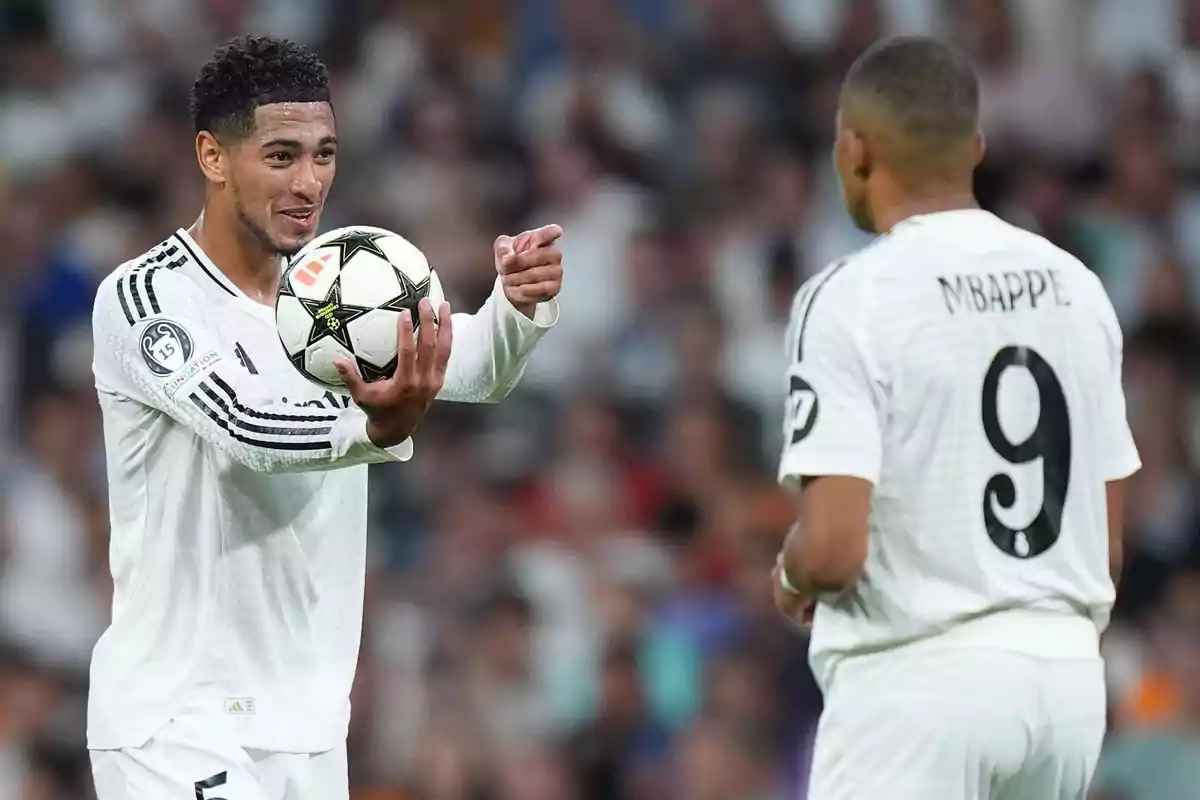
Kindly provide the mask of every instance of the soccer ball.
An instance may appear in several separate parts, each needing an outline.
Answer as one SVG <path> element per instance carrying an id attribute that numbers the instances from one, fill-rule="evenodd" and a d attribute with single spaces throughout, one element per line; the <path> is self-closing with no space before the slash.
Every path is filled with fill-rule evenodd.
<path id="1" fill-rule="evenodd" d="M 366 382 L 391 377 L 397 364 L 399 313 L 408 308 L 412 313 L 414 326 L 418 325 L 417 302 L 427 296 L 436 310 L 444 298 L 442 286 L 423 253 L 404 238 L 387 230 L 365 226 L 350 226 L 329 231 L 313 240 L 288 261 L 280 283 L 275 305 L 277 332 L 288 358 L 299 372 L 317 385 L 344 394 L 348 392 L 333 363 L 343 357 L 356 364 Z"/>

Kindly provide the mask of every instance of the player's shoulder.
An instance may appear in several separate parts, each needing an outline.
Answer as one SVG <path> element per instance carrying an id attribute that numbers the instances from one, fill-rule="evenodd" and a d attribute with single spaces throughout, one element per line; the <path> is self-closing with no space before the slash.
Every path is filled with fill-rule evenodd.
<path id="1" fill-rule="evenodd" d="M 875 260 L 873 254 L 887 239 L 879 236 L 865 247 L 833 261 L 805 281 L 794 295 L 785 339 L 789 354 L 803 353 L 805 342 L 822 342 L 823 349 L 853 342 L 855 347 L 861 346 L 863 337 L 867 337 L 873 315 L 869 308 Z"/>
<path id="2" fill-rule="evenodd" d="M 896 269 L 897 264 L 902 264 L 910 260 L 919 260 L 920 243 L 895 228 L 876 236 L 860 248 L 833 261 L 811 279 L 811 284 L 827 284 L 828 291 L 844 295 L 853 295 L 890 281 L 907 279 L 904 272 Z"/>
<path id="3" fill-rule="evenodd" d="M 988 229 L 987 238 L 992 239 L 987 244 L 989 249 L 999 249 L 1016 251 L 1030 259 L 1031 263 L 1055 269 L 1064 279 L 1087 286 L 1089 291 L 1103 291 L 1103 287 L 1095 273 L 1079 258 L 1038 232 L 1022 227 L 998 216 L 993 216 L 994 223 Z M 978 232 L 972 231 L 972 236 L 979 236 Z"/>
<path id="4" fill-rule="evenodd" d="M 1099 318 L 1106 328 L 1113 329 L 1119 337 L 1119 326 L 1107 289 L 1097 273 L 1078 257 L 1040 234 L 1006 222 L 1008 236 L 1029 254 L 1028 263 L 1046 268 L 1051 271 L 1053 279 L 1061 284 L 1072 305 L 1080 305 Z"/>
<path id="5" fill-rule="evenodd" d="M 98 287 L 93 312 L 94 325 L 101 326 L 112 324 L 132 326 L 139 321 L 163 314 L 165 308 L 189 302 L 195 293 L 194 283 L 188 275 L 179 269 L 188 262 L 190 255 L 179 241 L 173 236 L 160 242 L 144 252 L 120 264 L 102 279 Z"/>
<path id="6" fill-rule="evenodd" d="M 871 286 L 881 274 L 879 267 L 889 259 L 888 252 L 896 247 L 889 234 L 882 234 L 860 249 L 832 261 L 805 281 L 794 295 L 792 309 L 794 315 L 801 314 L 806 316 L 819 304 L 822 309 L 834 309 L 845 316 L 862 307 L 868 295 Z"/>
<path id="7" fill-rule="evenodd" d="M 966 215 L 954 220 L 952 224 L 945 220 L 939 225 L 922 224 L 922 219 L 907 221 L 898 226 L 896 240 L 904 248 L 903 258 L 910 263 L 932 265 L 937 268 L 944 266 L 947 258 L 958 260 L 983 256 L 990 263 L 998 254 L 1015 266 L 1003 271 L 1021 273 L 1031 269 L 1041 270 L 1055 282 L 1056 291 L 1062 291 L 1071 298 L 1071 305 L 1080 304 L 1103 312 L 1110 306 L 1106 290 L 1097 275 L 1080 259 L 1036 231 L 1030 230 L 992 213 L 980 210 L 972 210 Z"/>
<path id="8" fill-rule="evenodd" d="M 996 228 L 998 238 L 1005 244 L 1027 251 L 1032 255 L 1037 256 L 1040 262 L 1061 270 L 1071 278 L 1098 285 L 1095 273 L 1087 267 L 1082 260 L 1041 234 L 997 217 L 999 224 Z"/>
<path id="9" fill-rule="evenodd" d="M 176 236 L 172 235 L 140 254 L 121 263 L 107 275 L 102 283 L 114 287 L 121 279 L 126 279 L 135 274 L 173 274 L 191 258 L 185 246 Z"/>

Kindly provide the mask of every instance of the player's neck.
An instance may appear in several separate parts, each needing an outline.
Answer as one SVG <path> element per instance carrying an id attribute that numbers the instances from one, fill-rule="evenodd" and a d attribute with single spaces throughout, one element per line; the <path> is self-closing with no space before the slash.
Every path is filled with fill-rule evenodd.
<path id="1" fill-rule="evenodd" d="M 968 190 L 932 193 L 926 196 L 900 198 L 880 205 L 875 214 L 876 229 L 882 234 L 889 231 L 898 224 L 912 217 L 941 212 L 980 208 L 979 204 L 972 191 Z"/>
<path id="2" fill-rule="evenodd" d="M 245 236 L 237 234 L 238 224 L 236 220 L 218 220 L 211 209 L 206 208 L 188 231 L 207 256 L 235 286 L 249 298 L 265 305 L 273 305 L 281 273 L 280 257 L 278 253 L 266 250 L 251 236 Z"/>

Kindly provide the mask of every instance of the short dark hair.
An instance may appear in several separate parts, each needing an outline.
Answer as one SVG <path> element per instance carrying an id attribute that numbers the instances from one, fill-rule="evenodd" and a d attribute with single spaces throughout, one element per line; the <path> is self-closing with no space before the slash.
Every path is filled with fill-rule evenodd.
<path id="1" fill-rule="evenodd" d="M 212 57 L 199 71 L 191 90 L 190 109 L 196 133 L 209 131 L 237 139 L 248 135 L 254 130 L 254 111 L 261 105 L 286 102 L 330 102 L 330 97 L 327 67 L 317 56 L 298 43 L 273 37 L 244 35 L 233 39 L 218 48 Z"/>
<path id="2" fill-rule="evenodd" d="M 898 36 L 880 40 L 860 56 L 850 68 L 842 88 L 842 104 L 860 105 L 869 112 L 881 114 L 897 133 L 911 140 L 934 142 L 969 139 L 977 132 L 980 96 L 978 79 L 969 59 L 956 49 L 934 38 L 921 36 Z"/>

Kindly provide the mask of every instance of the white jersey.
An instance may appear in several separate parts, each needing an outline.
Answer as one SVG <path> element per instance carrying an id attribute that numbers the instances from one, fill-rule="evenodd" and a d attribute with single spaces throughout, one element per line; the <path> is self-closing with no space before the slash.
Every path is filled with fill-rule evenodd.
<path id="1" fill-rule="evenodd" d="M 1108 559 L 1106 482 L 1126 477 L 1141 467 L 1127 422 L 1121 377 L 1123 340 L 1113 309 L 1099 280 L 1083 264 L 1047 241 L 977 209 L 922 215 L 902 222 L 863 251 L 831 266 L 802 286 L 793 307 L 788 346 L 792 361 L 780 479 L 791 486 L 802 476 L 853 475 L 873 483 L 867 560 L 860 580 L 845 597 L 818 604 L 809 656 L 819 680 L 826 685 L 836 664 L 846 655 L 887 649 L 953 630 L 970 631 L 971 640 L 1049 657 L 1094 655 L 1114 599 Z"/>
<path id="2" fill-rule="evenodd" d="M 121 266 L 101 283 L 93 315 L 95 379 L 103 415 L 111 511 L 110 565 L 115 585 L 112 623 L 96 645 L 91 668 L 88 737 L 92 749 L 138 747 L 180 713 L 211 720 L 242 746 L 275 752 L 321 752 L 343 744 L 347 731 L 350 693 L 361 637 L 367 522 L 367 467 L 368 463 L 405 460 L 414 452 L 411 441 L 385 451 L 368 441 L 364 414 L 345 398 L 321 390 L 292 368 L 279 342 L 271 308 L 252 301 L 230 282 L 182 229 L 147 254 Z M 499 401 L 517 383 L 533 346 L 557 317 L 557 303 L 541 304 L 532 321 L 511 307 L 499 287 L 476 315 L 454 314 L 455 344 L 440 399 L 474 402 Z"/>

